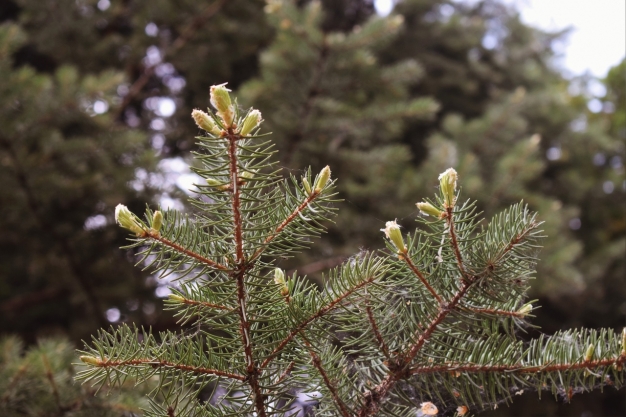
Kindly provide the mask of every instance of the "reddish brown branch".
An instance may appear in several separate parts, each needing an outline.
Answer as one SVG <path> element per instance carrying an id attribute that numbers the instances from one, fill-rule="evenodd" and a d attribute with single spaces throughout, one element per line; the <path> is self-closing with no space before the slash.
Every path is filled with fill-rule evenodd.
<path id="1" fill-rule="evenodd" d="M 409 267 L 425 286 L 428 290 L 441 305 L 443 302 L 442 298 L 439 295 L 432 287 L 428 282 L 422 272 L 415 266 L 410 258 L 407 253 L 399 255 L 400 259 L 404 260 Z"/>
<path id="2" fill-rule="evenodd" d="M 93 366 L 104 368 L 110 368 L 128 366 L 148 365 L 152 367 L 158 367 L 169 368 L 200 374 L 212 375 L 243 381 L 247 378 L 241 375 L 210 368 L 201 367 L 197 367 L 156 359 L 135 359 L 123 361 L 108 360 L 100 360 Z"/>
<path id="3" fill-rule="evenodd" d="M 188 305 L 207 307 L 207 308 L 223 310 L 231 310 L 231 308 L 221 305 L 205 302 L 197 301 L 185 298 L 184 298 L 178 302 Z"/>
<path id="4" fill-rule="evenodd" d="M 447 223 L 452 246 L 459 269 L 463 282 L 467 282 L 469 278 L 466 273 L 463 263 L 462 255 L 461 254 L 455 230 L 455 227 L 453 217 L 453 207 L 446 207 L 446 221 Z"/>
<path id="5" fill-rule="evenodd" d="M 202 263 L 211 267 L 224 271 L 229 271 L 231 270 L 227 267 L 186 248 L 163 237 L 157 232 L 150 230 L 144 232 L 143 238 L 150 238 L 159 242 L 179 252 L 197 260 Z"/>
<path id="6" fill-rule="evenodd" d="M 489 314 L 493 315 L 506 316 L 520 318 L 524 318 L 526 315 L 526 313 L 520 313 L 516 311 L 509 311 L 496 309 L 484 308 L 468 308 L 468 310 L 475 313 L 484 314 Z"/>
<path id="7" fill-rule="evenodd" d="M 380 332 L 374 316 L 370 304 L 366 308 L 368 319 L 369 322 L 376 339 L 379 347 L 384 356 L 388 359 L 390 358 L 389 350 Z"/>
<path id="8" fill-rule="evenodd" d="M 260 366 L 260 369 L 264 369 L 283 348 L 299 333 L 309 324 L 339 306 L 342 301 L 353 293 L 374 281 L 375 277 L 370 277 L 347 291 L 335 299 L 302 322 L 291 331 L 277 346 L 268 356 Z"/>
<path id="9" fill-rule="evenodd" d="M 550 364 L 539 366 L 507 365 L 486 365 L 466 364 L 460 365 L 450 364 L 435 366 L 429 366 L 412 368 L 410 374 L 425 374 L 455 372 L 486 373 L 492 372 L 497 373 L 530 373 L 545 372 L 564 371 L 580 369 L 595 368 L 602 366 L 619 365 L 626 363 L 626 355 L 621 355 L 616 358 L 609 358 L 592 361 L 583 361 L 578 363 Z"/>
<path id="10" fill-rule="evenodd" d="M 291 372 L 295 365 L 295 361 L 294 363 L 292 360 L 285 370 L 279 377 L 276 381 L 275 384 L 279 384 L 280 383 L 288 376 L 289 376 Z"/>
<path id="11" fill-rule="evenodd" d="M 262 246 L 256 250 L 254 254 L 249 258 L 249 263 L 257 259 L 263 252 L 269 243 L 273 241 L 305 208 L 321 194 L 320 192 L 313 191 L 283 222 L 276 228 L 274 232 L 265 239 Z"/>
<path id="12" fill-rule="evenodd" d="M 308 349 L 310 355 L 314 366 L 316 368 L 323 380 L 325 385 L 329 391 L 333 400 L 339 411 L 343 417 L 350 417 L 351 414 L 347 407 L 341 399 L 338 393 L 336 388 L 330 379 L 318 355 L 314 352 L 310 343 L 302 333 L 300 336 L 303 340 Z"/>

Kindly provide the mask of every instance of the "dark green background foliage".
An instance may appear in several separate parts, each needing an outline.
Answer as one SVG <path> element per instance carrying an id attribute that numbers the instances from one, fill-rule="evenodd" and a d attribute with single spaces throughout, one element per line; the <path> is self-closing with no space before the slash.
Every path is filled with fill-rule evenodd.
<path id="1" fill-rule="evenodd" d="M 133 254 L 119 250 L 125 234 L 113 224 L 113 209 L 120 202 L 141 213 L 147 200 L 153 207 L 163 196 L 184 201 L 184 194 L 168 177 L 163 160 L 179 157 L 189 162 L 197 129 L 189 117 L 192 108 L 208 106 L 208 86 L 228 81 L 243 106 L 260 108 L 266 120 L 263 130 L 272 132 L 286 173 L 331 165 L 341 198 L 337 222 L 310 250 L 280 264 L 313 277 L 361 249 L 380 249 L 383 222 L 395 218 L 408 229 L 416 215 L 413 203 L 432 193 L 432 178 L 451 165 L 460 173 L 464 197 L 476 199 L 488 216 L 522 199 L 541 216 L 547 235 L 532 292 L 542 306 L 536 321 L 546 333 L 577 326 L 621 328 L 626 322 L 626 222 L 624 207 L 624 142 L 626 138 L 625 62 L 607 74 L 603 112 L 591 113 L 586 108 L 592 79 L 581 77 L 572 83 L 553 68 L 554 46 L 566 33 L 542 33 L 523 24 L 516 12 L 492 0 L 471 6 L 443 0 L 404 0 L 387 19 L 376 18 L 369 0 L 260 2 L 255 0 L 209 1 L 7 0 L 0 2 L 0 284 L 1 334 L 20 334 L 28 344 L 43 336 L 62 334 L 77 342 L 107 323 L 105 311 L 117 307 L 123 320 L 165 329 L 175 323 L 154 294 L 156 280 L 133 265 Z M 571 415 L 587 410 L 599 416 L 625 413 L 620 395 L 595 400 L 581 395 L 578 404 L 559 409 L 549 401 L 527 406 L 520 397 L 518 413 Z M 164 117 L 154 103 L 169 97 L 177 106 L 174 114 Z M 487 36 L 496 40 L 495 48 L 486 48 L 481 41 Z M 96 103 L 109 105 L 103 114 L 93 111 Z"/>

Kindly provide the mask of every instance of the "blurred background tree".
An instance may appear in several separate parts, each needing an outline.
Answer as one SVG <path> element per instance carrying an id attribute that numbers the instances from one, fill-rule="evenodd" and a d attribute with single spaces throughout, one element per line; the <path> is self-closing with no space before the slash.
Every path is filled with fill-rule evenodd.
<path id="1" fill-rule="evenodd" d="M 380 248 L 380 230 L 391 217 L 408 228 L 417 214 L 413 204 L 432 191 L 430 177 L 454 165 L 462 177 L 464 195 L 481 201 L 488 215 L 524 198 L 543 217 L 547 236 L 533 296 L 539 299 L 538 322 L 548 334 L 559 328 L 611 326 L 618 328 L 626 323 L 624 176 L 623 160 L 626 125 L 624 63 L 612 70 L 604 81 L 606 93 L 598 94 L 590 77 L 567 80 L 554 65 L 555 47 L 568 33 L 546 33 L 523 24 L 517 11 L 494 0 L 468 3 L 445 0 L 403 0 L 387 18 L 377 16 L 371 0 L 225 1 L 6 0 L 0 3 L 0 231 L 0 299 L 3 317 L 0 333 L 19 333 L 31 344 L 38 336 L 61 332 L 78 341 L 105 323 L 126 321 L 166 328 L 172 319 L 161 311 L 159 297 L 167 295 L 167 284 L 137 271 L 122 250 L 123 235 L 113 224 L 113 207 L 120 202 L 139 213 L 144 203 L 184 206 L 186 187 L 196 179 L 185 166 L 197 130 L 189 117 L 192 108 L 208 106 L 208 86 L 228 81 L 246 107 L 254 106 L 262 111 L 286 169 L 293 172 L 311 164 L 314 171 L 330 163 L 343 199 L 337 224 L 308 252 L 282 264 L 321 280 L 321 273 L 362 248 Z M 626 412 L 616 396 L 590 411 L 606 415 Z M 531 414 L 538 409 L 519 407 L 520 413 Z"/>

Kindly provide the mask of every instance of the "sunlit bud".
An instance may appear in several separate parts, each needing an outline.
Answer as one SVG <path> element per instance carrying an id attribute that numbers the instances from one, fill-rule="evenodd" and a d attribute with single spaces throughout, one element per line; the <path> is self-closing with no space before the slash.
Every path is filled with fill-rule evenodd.
<path id="1" fill-rule="evenodd" d="M 587 349 L 585 355 L 585 361 L 587 362 L 592 360 L 594 354 L 595 346 L 590 344 Z"/>
<path id="2" fill-rule="evenodd" d="M 209 186 L 214 187 L 215 187 L 220 190 L 225 190 L 229 188 L 229 184 L 225 184 L 215 179 L 211 178 L 207 178 L 206 181 Z"/>
<path id="3" fill-rule="evenodd" d="M 217 109 L 217 113 L 223 121 L 225 126 L 229 127 L 232 125 L 234 117 L 234 106 L 232 105 L 229 93 L 230 90 L 226 88 L 224 84 L 213 86 L 211 87 L 210 98 L 211 104 Z"/>
<path id="4" fill-rule="evenodd" d="M 431 204 L 427 202 L 418 202 L 420 203 L 416 203 L 416 205 L 421 212 L 426 215 L 432 216 L 437 218 L 441 218 L 443 216 L 444 212 L 438 209 Z"/>
<path id="5" fill-rule="evenodd" d="M 444 197 L 445 206 L 448 208 L 454 206 L 456 198 L 455 193 L 456 189 L 457 177 L 457 172 L 452 168 L 448 168 L 444 173 L 440 174 L 439 178 L 440 184 L 440 189 Z"/>
<path id="6" fill-rule="evenodd" d="M 211 117 L 206 113 L 198 109 L 194 109 L 192 112 L 192 116 L 196 123 L 198 127 L 214 135 L 219 136 L 221 132 Z"/>
<path id="7" fill-rule="evenodd" d="M 465 416 L 468 412 L 469 410 L 467 406 L 464 405 L 462 406 L 457 407 L 457 412 L 458 416 Z"/>
<path id="8" fill-rule="evenodd" d="M 438 414 L 438 410 L 436 406 L 431 402 L 425 402 L 420 404 L 421 406 L 421 412 L 425 415 L 436 415 Z"/>
<path id="9" fill-rule="evenodd" d="M 315 182 L 314 187 L 315 192 L 318 193 L 325 187 L 330 177 L 331 173 L 329 166 L 327 166 L 322 169 Z"/>
<path id="10" fill-rule="evenodd" d="M 246 136 L 259 125 L 263 120 L 261 116 L 261 112 L 255 109 L 250 111 L 244 121 L 240 133 L 241 136 Z"/>
<path id="11" fill-rule="evenodd" d="M 153 229 L 157 232 L 159 232 L 162 226 L 163 221 L 163 217 L 162 212 L 157 210 L 158 211 L 155 211 L 153 215 L 152 228 Z"/>
<path id="12" fill-rule="evenodd" d="M 185 298 L 179 295 L 175 294 L 170 294 L 168 298 L 173 301 L 179 302 L 181 303 L 185 302 Z"/>
<path id="13" fill-rule="evenodd" d="M 530 138 L 530 140 L 531 146 L 535 147 L 538 146 L 541 141 L 541 135 L 537 134 L 533 134 Z"/>
<path id="14" fill-rule="evenodd" d="M 622 354 L 626 355 L 626 328 L 624 328 L 622 332 Z"/>
<path id="15" fill-rule="evenodd" d="M 533 310 L 533 307 L 531 303 L 528 303 L 524 305 L 516 312 L 521 316 L 524 317 L 528 314 Z"/>
<path id="16" fill-rule="evenodd" d="M 138 218 L 132 213 L 128 209 L 125 205 L 117 204 L 115 211 L 115 217 L 116 221 L 120 226 L 129 230 L 139 235 L 143 234 L 144 230 L 138 221 Z"/>
<path id="17" fill-rule="evenodd" d="M 304 188 L 308 195 L 310 195 L 312 192 L 311 187 L 306 177 L 303 177 L 302 179 L 302 183 Z"/>
<path id="18" fill-rule="evenodd" d="M 96 366 L 100 366 L 102 363 L 102 361 L 94 357 L 90 356 L 80 356 L 79 359 L 84 363 Z"/>
<path id="19" fill-rule="evenodd" d="M 406 250 L 403 239 L 402 234 L 400 230 L 400 226 L 394 221 L 388 221 L 385 228 L 381 229 L 385 234 L 388 239 L 392 241 L 396 248 L 401 252 L 405 252 Z"/>
<path id="20" fill-rule="evenodd" d="M 252 179 L 255 176 L 256 172 L 248 171 L 243 171 L 240 176 L 241 179 L 246 180 Z"/>
<path id="21" fill-rule="evenodd" d="M 287 295 L 289 291 L 285 280 L 284 272 L 280 268 L 276 268 L 274 272 L 274 282 L 281 287 L 280 288 L 281 295 L 285 296 Z"/>

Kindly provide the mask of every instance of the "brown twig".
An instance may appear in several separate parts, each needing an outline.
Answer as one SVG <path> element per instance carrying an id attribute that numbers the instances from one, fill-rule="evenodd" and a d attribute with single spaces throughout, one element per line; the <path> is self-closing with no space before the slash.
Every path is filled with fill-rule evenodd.
<path id="1" fill-rule="evenodd" d="M 524 313 L 520 313 L 516 311 L 509 311 L 496 309 L 484 308 L 468 308 L 469 311 L 480 314 L 486 314 L 502 316 L 506 316 L 519 318 L 523 318 L 528 314 Z"/>
<path id="2" fill-rule="evenodd" d="M 207 307 L 207 308 L 223 310 L 231 310 L 231 308 L 221 305 L 211 303 L 192 300 L 190 299 L 184 298 L 178 302 L 188 305 Z"/>
<path id="3" fill-rule="evenodd" d="M 239 374 L 203 367 L 197 367 L 156 359 L 135 359 L 123 361 L 118 361 L 107 359 L 103 360 L 99 359 L 97 363 L 91 365 L 102 368 L 109 368 L 129 366 L 149 365 L 154 368 L 156 367 L 171 368 L 198 374 L 213 375 L 241 381 L 245 381 L 247 377 Z"/>
<path id="4" fill-rule="evenodd" d="M 420 280 L 423 284 L 438 302 L 440 304 L 444 303 L 440 296 L 428 282 L 422 272 L 415 266 L 410 258 L 406 252 L 400 255 L 399 255 L 401 259 L 405 261 L 405 262 L 413 272 Z"/>
<path id="5" fill-rule="evenodd" d="M 448 229 L 451 240 L 451 243 L 463 282 L 467 282 L 469 278 L 464 268 L 463 261 L 458 242 L 455 230 L 455 226 L 453 218 L 453 213 L 454 207 L 446 207 L 446 222 L 448 226 Z"/>
<path id="6" fill-rule="evenodd" d="M 299 333 L 308 325 L 315 320 L 321 317 L 339 306 L 342 301 L 359 289 L 364 287 L 374 281 L 376 277 L 371 277 L 348 290 L 312 315 L 297 326 L 286 336 L 268 356 L 260 366 L 260 370 L 266 368 L 276 355 Z"/>
<path id="7" fill-rule="evenodd" d="M 197 260 L 202 263 L 211 267 L 217 269 L 224 271 L 230 271 L 229 268 L 221 264 L 203 256 L 184 247 L 161 236 L 158 232 L 151 230 L 146 230 L 142 237 L 146 238 L 150 238 L 159 242 L 179 252 Z"/>
<path id="8" fill-rule="evenodd" d="M 226 0 L 216 0 L 208 6 L 198 15 L 187 26 L 167 50 L 163 54 L 163 60 L 179 50 L 188 42 L 205 23 L 219 11 L 224 4 Z M 115 113 L 115 119 L 119 119 L 128 105 L 143 89 L 154 73 L 155 69 L 158 64 L 154 64 L 145 68 L 141 76 L 132 84 Z"/>
<path id="9" fill-rule="evenodd" d="M 366 311 L 371 328 L 378 343 L 379 348 L 383 354 L 387 359 L 390 359 L 390 353 L 388 348 L 381 334 L 374 316 L 370 305 L 368 304 Z"/>

